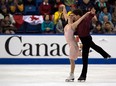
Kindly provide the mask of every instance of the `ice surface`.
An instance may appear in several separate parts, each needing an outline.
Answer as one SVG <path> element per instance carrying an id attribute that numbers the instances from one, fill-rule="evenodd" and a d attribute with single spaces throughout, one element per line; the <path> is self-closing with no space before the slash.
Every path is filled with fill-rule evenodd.
<path id="1" fill-rule="evenodd" d="M 86 82 L 78 82 L 77 80 L 81 72 L 82 65 L 78 65 L 77 63 L 75 71 L 75 81 L 73 82 L 65 82 L 65 79 L 68 77 L 70 69 L 70 65 L 0 65 L 0 86 L 116 86 L 116 65 L 89 65 L 88 72 L 88 74 Z"/>

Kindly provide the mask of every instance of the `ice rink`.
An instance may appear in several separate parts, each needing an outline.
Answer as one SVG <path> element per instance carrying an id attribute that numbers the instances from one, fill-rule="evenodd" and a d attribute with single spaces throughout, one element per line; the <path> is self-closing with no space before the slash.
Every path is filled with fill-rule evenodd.
<path id="1" fill-rule="evenodd" d="M 70 66 L 68 65 L 0 65 L 0 86 L 116 86 L 116 65 L 89 65 L 88 72 L 88 76 L 86 82 L 78 82 L 77 80 L 81 72 L 82 65 L 77 64 L 76 66 L 75 75 L 75 81 L 73 82 L 65 82 L 65 80 L 68 76 L 69 74 L 69 70 Z"/>

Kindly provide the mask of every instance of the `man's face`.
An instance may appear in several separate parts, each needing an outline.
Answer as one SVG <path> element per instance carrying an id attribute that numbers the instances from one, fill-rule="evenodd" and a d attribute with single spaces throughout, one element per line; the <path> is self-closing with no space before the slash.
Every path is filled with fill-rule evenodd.
<path id="1" fill-rule="evenodd" d="M 104 0 L 100 0 L 100 2 L 104 3 L 106 1 Z"/>
<path id="2" fill-rule="evenodd" d="M 105 24 L 105 28 L 108 30 L 112 29 L 111 28 L 111 24 Z"/>
<path id="3" fill-rule="evenodd" d="M 84 0 L 82 1 L 86 4 L 88 4 L 90 0 Z"/>

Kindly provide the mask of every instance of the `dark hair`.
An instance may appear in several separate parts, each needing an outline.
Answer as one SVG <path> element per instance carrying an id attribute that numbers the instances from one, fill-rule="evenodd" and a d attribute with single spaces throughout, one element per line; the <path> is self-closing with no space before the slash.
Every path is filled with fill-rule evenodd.
<path id="1" fill-rule="evenodd" d="M 46 16 L 48 15 L 49 16 L 49 20 L 51 20 L 51 16 L 48 14 L 45 14 L 43 18 L 45 19 L 43 20 L 46 20 Z"/>
<path id="2" fill-rule="evenodd" d="M 105 25 L 108 24 L 112 25 L 111 24 L 110 22 L 106 22 Z"/>
<path id="3" fill-rule="evenodd" d="M 97 27 L 99 25 L 102 26 L 102 23 L 99 21 L 97 21 L 96 24 Z"/>
<path id="4" fill-rule="evenodd" d="M 105 8 L 108 8 L 106 7 L 101 7 L 102 12 Z"/>
<path id="5" fill-rule="evenodd" d="M 72 12 L 73 13 L 76 15 L 78 15 L 82 16 L 83 14 L 82 10 L 81 9 L 77 9 Z"/>
<path id="6" fill-rule="evenodd" d="M 4 14 L 4 18 L 7 17 L 11 18 L 10 17 L 7 13 L 5 16 Z"/>

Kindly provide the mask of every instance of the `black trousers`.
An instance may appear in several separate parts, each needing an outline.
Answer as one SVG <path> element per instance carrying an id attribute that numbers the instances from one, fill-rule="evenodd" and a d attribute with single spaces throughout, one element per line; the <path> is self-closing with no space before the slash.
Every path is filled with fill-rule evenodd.
<path id="1" fill-rule="evenodd" d="M 86 77 L 88 65 L 88 56 L 90 47 L 95 50 L 95 51 L 99 53 L 105 58 L 106 58 L 110 55 L 102 49 L 102 48 L 97 45 L 92 41 L 92 37 L 90 36 L 86 36 L 88 37 L 80 37 L 80 39 L 83 45 L 82 52 L 82 56 L 83 66 L 81 75 L 82 77 Z"/>

